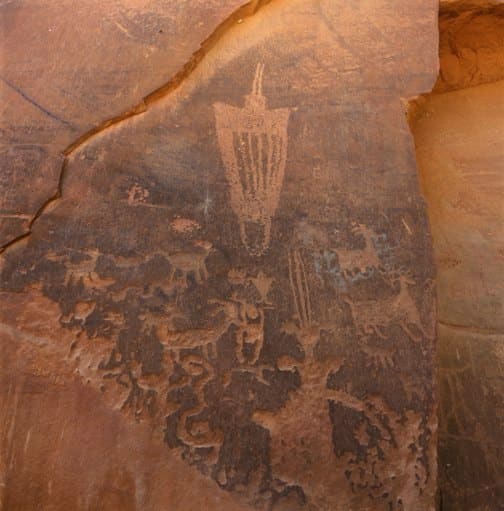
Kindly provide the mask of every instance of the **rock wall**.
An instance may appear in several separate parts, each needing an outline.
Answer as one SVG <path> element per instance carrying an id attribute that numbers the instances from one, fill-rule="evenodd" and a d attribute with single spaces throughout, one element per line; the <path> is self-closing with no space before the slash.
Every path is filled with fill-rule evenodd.
<path id="1" fill-rule="evenodd" d="M 4 509 L 211 510 L 431 510 L 435 509 L 436 464 L 434 268 L 426 209 L 419 187 L 412 140 L 401 99 L 431 90 L 437 71 L 437 2 L 385 0 L 355 4 L 333 0 L 252 2 L 241 7 L 230 2 L 140 2 L 125 0 L 110 4 L 91 1 L 75 12 L 73 2 L 4 3 L 4 29 L 8 42 L 2 82 L 6 100 L 2 126 L 7 136 L 2 219 L 0 338 L 2 344 L 1 501 Z"/>
<path id="2" fill-rule="evenodd" d="M 440 74 L 433 92 L 438 93 L 490 83 L 504 79 L 504 54 L 502 50 L 504 37 L 504 27 L 503 2 L 498 0 L 468 1 L 455 0 L 451 1 L 442 1 L 439 20 L 440 40 Z"/>
<path id="3" fill-rule="evenodd" d="M 476 6 L 454 1 L 441 10 L 441 73 L 433 94 L 419 99 L 414 106 L 412 127 L 415 138 L 418 162 L 432 226 L 438 275 L 439 390 L 440 394 L 439 467 L 443 510 L 495 510 L 504 508 L 504 471 L 502 446 L 504 437 L 503 330 L 504 276 L 504 153 L 502 141 L 504 137 L 504 75 L 503 70 L 504 4 L 481 2 Z"/>

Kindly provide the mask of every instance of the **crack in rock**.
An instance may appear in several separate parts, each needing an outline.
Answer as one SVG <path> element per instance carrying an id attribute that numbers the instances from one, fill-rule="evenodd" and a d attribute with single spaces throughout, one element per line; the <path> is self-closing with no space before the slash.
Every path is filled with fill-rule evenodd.
<path id="1" fill-rule="evenodd" d="M 234 11 L 220 24 L 214 30 L 209 37 L 202 42 L 199 48 L 174 76 L 163 85 L 146 96 L 138 103 L 128 110 L 118 115 L 103 121 L 77 138 L 62 151 L 63 160 L 55 193 L 44 201 L 35 213 L 29 223 L 27 231 L 0 246 L 0 255 L 31 235 L 33 226 L 47 208 L 62 197 L 62 187 L 67 168 L 69 156 L 85 144 L 110 128 L 146 112 L 152 104 L 167 96 L 178 88 L 194 71 L 213 47 L 227 34 L 228 30 L 259 12 L 263 8 L 275 0 L 251 0 Z M 42 110 L 47 114 L 46 109 Z"/>

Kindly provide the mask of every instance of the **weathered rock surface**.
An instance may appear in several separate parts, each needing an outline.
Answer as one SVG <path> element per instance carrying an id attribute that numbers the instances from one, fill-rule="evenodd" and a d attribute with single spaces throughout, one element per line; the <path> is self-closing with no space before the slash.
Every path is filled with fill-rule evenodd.
<path id="1" fill-rule="evenodd" d="M 198 66 L 145 103 L 144 111 L 108 126 L 104 121 L 140 81 L 145 88 L 159 77 L 125 46 L 131 77 L 116 72 L 125 64 L 120 58 L 109 75 L 98 51 L 89 55 L 100 86 L 92 93 L 70 89 L 93 108 L 73 108 L 56 78 L 54 97 L 39 108 L 9 85 L 13 100 L 40 117 L 36 125 L 72 123 L 78 136 L 61 135 L 66 151 L 62 174 L 36 161 L 4 182 L 25 200 L 27 218 L 47 194 L 23 189 L 21 176 L 30 182 L 38 175 L 60 180 L 60 196 L 39 211 L 28 236 L 13 242 L 13 227 L 5 236 L 9 243 L 1 257 L 2 406 L 2 503 L 10 511 L 44 503 L 44 509 L 229 510 L 431 510 L 436 489 L 433 265 L 425 205 L 420 195 L 412 141 L 400 99 L 430 90 L 437 71 L 436 1 L 413 0 L 406 5 L 388 0 L 353 6 L 344 1 L 296 1 L 249 5 L 253 15 L 226 26 Z M 212 18 L 193 2 L 155 4 L 149 23 L 140 14 L 137 28 L 155 26 L 174 9 L 168 25 L 175 43 L 193 49 L 193 35 L 181 21 Z M 108 42 L 95 35 L 96 48 L 111 48 L 119 35 L 135 37 L 133 28 L 112 17 L 123 29 Z M 5 117 L 5 130 L 16 144 L 16 116 Z M 69 86 L 76 60 L 66 56 Z M 81 129 L 91 129 L 96 117 L 99 128 L 83 139 Z M 159 42 L 163 66 L 171 49 Z M 51 147 L 60 147 L 59 135 L 51 135 Z M 152 12 L 134 2 L 130 9 Z"/>
<path id="2" fill-rule="evenodd" d="M 22 0 L 14 2 L 3 2 L 1 6 L 2 50 L 0 81 L 2 132 L 0 167 L 2 194 L 0 201 L 0 248 L 28 231 L 32 221 L 46 201 L 58 194 L 58 181 L 62 163 L 62 154 L 85 134 L 111 119 L 143 111 L 151 99 L 149 95 L 170 80 L 177 82 L 177 75 L 204 41 L 211 36 L 222 21 L 235 18 L 233 14 L 246 16 L 253 12 L 254 4 L 240 10 L 241 0 L 221 0 L 217 2 L 198 0 L 180 0 L 169 2 L 158 0 L 114 0 L 105 2 L 92 0 L 79 4 L 66 0 Z"/>
<path id="3" fill-rule="evenodd" d="M 415 120 L 412 124 L 417 148 L 417 154 L 432 223 L 438 272 L 440 419 L 439 458 L 442 505 L 446 511 L 500 509 L 504 507 L 504 472 L 502 447 L 504 440 L 503 308 L 504 298 L 503 274 L 504 208 L 504 174 L 502 145 L 504 120 L 503 102 L 504 92 L 503 71 L 504 3 L 498 0 L 441 2 L 440 19 L 440 76 L 432 96 L 417 101 Z"/>
<path id="4" fill-rule="evenodd" d="M 504 79 L 504 2 L 500 0 L 477 0 L 465 1 L 456 0 L 452 1 L 442 1 L 439 21 L 440 39 L 440 74 L 434 89 L 435 93 L 443 92 L 490 83 Z"/>
<path id="5" fill-rule="evenodd" d="M 1 418 L 0 469 L 2 487 L 0 506 L 1 510 L 79 510 L 110 511 L 157 510 L 161 509 L 197 511 L 212 509 L 244 511 L 250 508 L 241 505 L 231 493 L 220 492 L 217 496 L 214 482 L 199 474 L 181 460 L 168 456 L 162 447 L 162 434 L 134 421 L 126 421 L 120 412 L 111 408 L 98 390 L 92 388 L 72 371 L 76 368 L 67 358 L 68 348 L 64 344 L 70 337 L 57 337 L 41 325 L 52 325 L 47 316 L 55 312 L 49 301 L 38 302 L 24 297 L 5 309 L 18 316 L 23 309 L 31 319 L 23 321 L 23 329 L 10 328 L 3 323 L 0 329 L 2 352 L 0 359 L 0 402 Z"/>
<path id="6" fill-rule="evenodd" d="M 504 468 L 503 459 L 504 415 L 503 352 L 504 330 L 504 160 L 504 81 L 427 97 L 420 100 L 413 128 L 425 194 L 428 201 L 436 252 L 438 289 L 440 412 L 439 456 L 440 460 L 440 484 L 445 510 L 464 510 L 501 509 L 504 505 Z"/>

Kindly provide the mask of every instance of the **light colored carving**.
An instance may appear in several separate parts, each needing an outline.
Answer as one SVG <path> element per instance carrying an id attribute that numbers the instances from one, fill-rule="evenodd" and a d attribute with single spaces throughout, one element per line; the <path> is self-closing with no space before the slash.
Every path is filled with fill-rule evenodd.
<path id="1" fill-rule="evenodd" d="M 393 361 L 394 350 L 391 348 L 383 348 L 376 346 L 370 345 L 365 342 L 359 343 L 359 346 L 361 351 L 368 357 L 370 361 L 368 367 L 381 368 L 386 368 L 394 366 L 394 359 Z"/>
<path id="2" fill-rule="evenodd" d="M 357 224 L 352 230 L 354 234 L 359 234 L 363 236 L 365 241 L 365 248 L 361 250 L 355 250 L 337 249 L 333 250 L 337 253 L 341 274 L 352 275 L 356 269 L 360 272 L 364 272 L 372 268 L 378 268 L 381 264 L 378 255 L 374 246 L 373 237 L 376 234 L 369 228 L 362 224 Z"/>
<path id="3" fill-rule="evenodd" d="M 401 413 L 395 412 L 383 398 L 376 396 L 368 396 L 362 400 L 344 391 L 329 389 L 329 399 L 362 414 L 363 422 L 353 432 L 354 438 L 363 446 L 368 447 L 368 425 L 379 432 L 375 448 L 366 448 L 366 460 L 359 459 L 353 452 L 346 452 L 341 457 L 347 461 L 349 482 L 355 487 L 365 487 L 377 498 L 385 491 L 390 494 L 393 500 L 401 500 L 404 504 L 404 509 L 416 509 L 418 489 L 425 487 L 428 477 L 423 457 L 425 453 L 421 438 L 425 431 L 422 425 L 422 414 L 411 410 Z M 414 478 L 408 476 L 414 463 Z"/>
<path id="4" fill-rule="evenodd" d="M 192 388 L 197 398 L 196 404 L 190 408 L 181 412 L 177 428 L 177 437 L 189 446 L 206 447 L 221 445 L 223 437 L 221 432 L 211 430 L 210 426 L 206 420 L 197 420 L 198 415 L 205 410 L 206 406 L 204 394 L 205 385 L 214 377 L 214 371 L 210 363 L 202 357 L 195 355 L 187 355 L 180 362 L 185 371 L 193 378 Z"/>
<path id="5" fill-rule="evenodd" d="M 253 284 L 259 293 L 260 297 L 260 301 L 265 304 L 271 304 L 267 299 L 273 279 L 269 277 L 261 271 L 257 274 L 257 277 L 253 277 L 249 279 Z"/>
<path id="6" fill-rule="evenodd" d="M 240 364 L 247 365 L 253 365 L 258 361 L 264 342 L 264 312 L 263 307 L 259 307 L 244 300 L 239 298 L 234 294 L 231 300 L 221 301 L 213 301 L 223 307 L 229 325 L 234 325 L 238 327 L 236 335 L 237 341 L 235 348 L 236 357 Z M 247 346 L 252 347 L 252 354 L 246 357 L 244 351 Z"/>
<path id="7" fill-rule="evenodd" d="M 208 272 L 206 266 L 206 260 L 212 249 L 212 244 L 204 240 L 197 240 L 193 242 L 194 251 L 181 251 L 168 254 L 167 257 L 171 265 L 171 269 L 169 277 L 170 284 L 174 282 L 177 271 L 183 275 L 179 280 L 186 286 L 189 275 L 193 274 L 197 283 L 201 283 L 208 278 Z"/>
<path id="8" fill-rule="evenodd" d="M 174 231 L 180 234 L 189 233 L 201 229 L 201 225 L 196 221 L 192 219 L 186 218 L 177 217 L 170 222 L 170 228 Z"/>
<path id="9" fill-rule="evenodd" d="M 252 365 L 256 363 L 259 357 L 264 343 L 264 311 L 251 304 L 241 304 L 239 308 L 239 322 L 237 336 L 236 356 L 240 364 L 247 364 Z M 252 347 L 252 355 L 248 359 L 245 355 L 245 347 Z"/>
<path id="10" fill-rule="evenodd" d="M 424 336 L 429 337 L 422 324 L 417 307 L 408 290 L 407 286 L 416 284 L 413 280 L 401 274 L 396 278 L 392 280 L 399 282 L 399 294 L 382 300 L 365 300 L 356 302 L 348 297 L 342 298 L 350 307 L 352 316 L 356 329 L 365 335 L 376 333 L 381 339 L 387 339 L 387 336 L 383 333 L 383 329 L 393 324 L 398 324 L 403 330 L 413 341 L 420 341 L 422 337 L 414 333 L 408 326 L 413 324 Z"/>
<path id="11" fill-rule="evenodd" d="M 144 188 L 137 184 L 134 184 L 128 191 L 128 198 L 127 200 L 129 205 L 134 206 L 139 205 L 145 203 L 149 196 L 150 195 L 148 190 Z"/>
<path id="12" fill-rule="evenodd" d="M 291 250 L 288 255 L 288 264 L 290 285 L 294 300 L 297 317 L 301 329 L 311 326 L 312 316 L 310 294 L 305 267 L 301 254 L 299 250 Z"/>
<path id="13" fill-rule="evenodd" d="M 267 110 L 266 99 L 262 92 L 263 64 L 258 64 L 251 93 L 245 97 L 245 106 L 241 108 L 222 103 L 214 103 L 218 142 L 230 189 L 231 206 L 239 221 L 241 241 L 252 256 L 261 256 L 266 252 L 270 244 L 272 219 L 277 209 L 284 178 L 287 152 L 287 128 L 290 111 L 286 108 Z"/>

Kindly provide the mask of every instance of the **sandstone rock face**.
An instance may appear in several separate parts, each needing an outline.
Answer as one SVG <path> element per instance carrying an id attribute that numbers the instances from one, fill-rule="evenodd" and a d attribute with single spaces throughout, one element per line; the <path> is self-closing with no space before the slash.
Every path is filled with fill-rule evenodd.
<path id="1" fill-rule="evenodd" d="M 439 19 L 440 39 L 440 75 L 433 92 L 443 92 L 490 83 L 504 79 L 504 54 L 502 50 L 504 37 L 504 3 L 500 0 L 464 1 L 443 1 Z"/>
<path id="2" fill-rule="evenodd" d="M 503 369 L 504 269 L 504 153 L 503 149 L 504 127 L 503 35 L 504 3 L 491 2 L 452 2 L 441 11 L 441 75 L 433 94 L 417 101 L 415 118 L 412 124 L 421 174 L 432 226 L 437 264 L 440 404 L 439 463 L 443 510 L 491 510 L 504 508 L 504 467 L 503 463 L 504 401 Z"/>
<path id="3" fill-rule="evenodd" d="M 81 92 L 72 87 L 74 58 L 68 58 L 66 83 L 79 99 L 94 105 L 89 116 L 64 97 L 64 86 L 36 88 L 46 103 L 14 88 L 15 69 L 6 86 L 14 101 L 40 117 L 37 125 L 75 126 L 76 135 L 50 138 L 51 155 L 64 150 L 61 173 L 33 158 L 5 182 L 24 203 L 30 234 L 20 238 L 18 228 L 8 227 L 1 261 L 2 423 L 2 504 L 8 511 L 41 505 L 44 509 L 227 510 L 432 510 L 436 488 L 433 264 L 425 204 L 420 196 L 413 146 L 401 99 L 431 89 L 437 69 L 436 1 L 381 1 L 355 6 L 342 1 L 251 2 L 232 17 L 179 76 L 138 106 L 117 114 L 118 105 L 161 76 L 140 64 L 138 42 L 127 43 L 128 64 L 109 55 L 113 71 L 106 70 L 97 50 L 89 54 L 99 85 L 92 94 L 80 81 Z M 110 44 L 99 35 L 87 43 L 111 49 L 118 37 L 143 39 L 149 26 L 168 33 L 175 47 L 194 48 L 197 37 L 184 23 L 199 25 L 233 7 L 219 1 L 219 8 L 192 2 L 132 3 L 111 14 L 110 23 L 119 27 Z M 47 192 L 26 190 L 23 180 L 58 180 L 58 193 L 40 209 Z M 176 62 L 166 43 L 159 43 L 159 63 Z M 5 116 L 5 129 L 16 143 L 17 118 Z M 101 8 L 83 15 L 84 30 L 98 21 Z M 7 25 L 15 34 L 19 23 L 12 19 Z M 34 6 L 24 7 L 39 24 Z M 136 22 L 119 19 L 127 11 Z"/>
<path id="4" fill-rule="evenodd" d="M 504 153 L 501 141 L 504 134 L 504 81 L 429 97 L 421 105 L 422 112 L 414 124 L 418 161 L 422 172 L 435 243 L 438 274 L 440 413 L 440 475 L 446 509 L 499 509 L 503 504 L 502 495 L 504 471 L 502 445 L 504 406 L 504 388 L 502 384 L 504 316 L 503 312 L 504 294 L 503 274 L 504 212 L 502 197 L 504 192 Z"/>
<path id="5" fill-rule="evenodd" d="M 222 21 L 236 14 L 249 15 L 252 8 L 238 9 L 242 3 L 238 0 L 223 0 L 216 2 L 179 0 L 172 2 L 156 0 L 114 0 L 106 2 L 90 0 L 77 6 L 74 1 L 60 0 L 14 1 L 1 4 L 2 32 L 2 55 L 0 81 L 2 132 L 0 167 L 2 194 L 0 201 L 0 247 L 28 232 L 32 221 L 46 201 L 58 194 L 58 181 L 64 152 L 87 132 L 96 129 L 106 120 L 145 110 L 152 92 L 161 87 L 178 73 Z"/>

